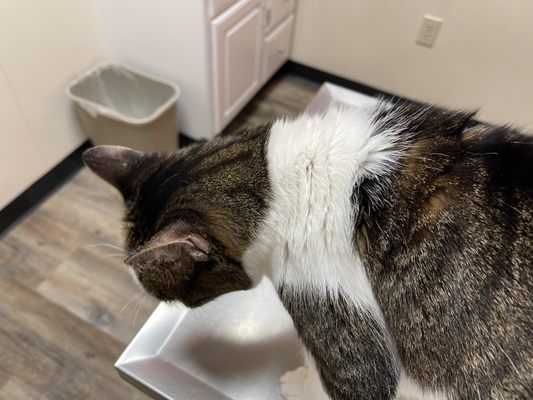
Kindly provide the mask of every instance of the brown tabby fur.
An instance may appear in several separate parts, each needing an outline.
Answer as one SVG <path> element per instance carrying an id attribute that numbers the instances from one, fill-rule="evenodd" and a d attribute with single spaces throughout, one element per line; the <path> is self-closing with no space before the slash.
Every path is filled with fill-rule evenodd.
<path id="1" fill-rule="evenodd" d="M 354 189 L 354 203 L 360 204 L 354 235 L 354 246 L 361 255 L 389 332 L 375 336 L 365 329 L 377 325 L 341 299 L 323 299 L 312 293 L 292 293 L 280 287 L 280 295 L 305 343 L 317 362 L 326 390 L 333 399 L 358 398 L 363 399 L 392 398 L 396 389 L 398 367 L 391 359 L 396 351 L 406 372 L 425 387 L 445 390 L 456 399 L 533 399 L 533 271 L 531 249 L 533 238 L 533 143 L 532 138 L 507 127 L 494 127 L 473 122 L 472 115 L 413 105 L 401 105 L 388 110 L 409 123 L 404 133 L 404 154 L 395 170 L 381 179 L 365 181 Z M 163 300 L 179 300 L 190 306 L 200 305 L 226 292 L 253 286 L 240 261 L 244 252 L 253 241 L 271 203 L 266 151 L 270 126 L 266 126 L 194 145 L 175 154 L 143 154 L 124 149 L 97 147 L 84 154 L 87 165 L 121 191 L 126 201 L 127 247 L 133 254 L 128 260 L 146 290 Z M 392 339 L 394 351 L 378 355 L 372 348 L 386 345 Z"/>
<path id="2" fill-rule="evenodd" d="M 412 121 L 410 130 L 419 132 L 402 164 L 391 178 L 391 184 L 380 191 L 382 207 L 366 206 L 357 237 L 357 246 L 363 256 L 380 305 L 404 366 L 414 378 L 430 387 L 449 387 L 461 399 L 533 399 L 533 270 L 531 250 L 533 241 L 533 150 L 531 138 L 509 128 L 477 124 L 471 121 L 471 115 L 452 114 L 434 110 L 422 118 Z"/>

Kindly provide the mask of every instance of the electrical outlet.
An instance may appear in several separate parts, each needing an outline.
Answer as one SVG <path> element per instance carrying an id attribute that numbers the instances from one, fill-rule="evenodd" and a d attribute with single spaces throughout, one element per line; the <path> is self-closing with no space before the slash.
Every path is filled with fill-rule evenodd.
<path id="1" fill-rule="evenodd" d="M 424 15 L 424 17 L 416 41 L 417 44 L 430 48 L 432 48 L 436 39 L 441 26 L 444 20 L 436 16 L 428 15 Z"/>

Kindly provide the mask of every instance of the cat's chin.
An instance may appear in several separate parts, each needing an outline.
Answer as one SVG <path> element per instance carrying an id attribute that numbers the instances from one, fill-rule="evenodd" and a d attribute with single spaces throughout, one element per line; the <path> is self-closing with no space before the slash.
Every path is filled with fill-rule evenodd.
<path id="1" fill-rule="evenodd" d="M 178 300 L 175 301 L 179 302 L 187 307 L 192 309 L 194 308 L 198 308 L 214 300 L 213 298 L 203 298 L 205 299 L 201 299 L 191 302 L 185 302 Z"/>
<path id="2" fill-rule="evenodd" d="M 154 295 L 149 293 L 151 296 L 162 302 L 173 305 L 181 304 L 191 309 L 198 308 L 214 300 L 214 298 L 204 298 L 202 299 L 185 301 L 180 299 L 168 299 L 160 298 Z"/>
<path id="3" fill-rule="evenodd" d="M 155 291 L 150 289 L 145 286 L 140 281 L 140 285 L 145 293 L 153 297 L 159 301 L 164 302 L 169 304 L 173 304 L 178 303 L 184 305 L 189 308 L 198 308 L 215 299 L 217 297 L 209 296 L 201 297 L 191 296 L 183 297 L 177 296 L 173 293 L 164 293 L 160 291 Z"/>

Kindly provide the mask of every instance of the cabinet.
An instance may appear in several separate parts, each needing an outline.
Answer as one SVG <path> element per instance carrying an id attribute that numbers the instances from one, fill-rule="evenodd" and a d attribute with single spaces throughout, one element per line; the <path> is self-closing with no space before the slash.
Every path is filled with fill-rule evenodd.
<path id="1" fill-rule="evenodd" d="M 267 13 L 266 24 L 266 30 L 270 31 L 277 26 L 290 15 L 293 13 L 296 5 L 296 0 L 265 0 L 265 12 Z"/>
<path id="2" fill-rule="evenodd" d="M 292 32 L 294 17 L 291 15 L 271 32 L 264 40 L 263 48 L 262 67 L 262 81 L 265 82 L 279 69 L 288 58 L 290 53 Z"/>
<path id="3" fill-rule="evenodd" d="M 213 91 L 215 95 L 215 113 L 214 130 L 218 133 L 225 127 L 257 92 L 260 88 L 289 57 L 295 0 L 242 0 L 235 3 L 211 22 L 213 58 Z"/>
<path id="4" fill-rule="evenodd" d="M 145 0 L 100 0 L 103 15 L 114 58 L 119 61 L 177 83 L 182 90 L 178 105 L 178 124 L 182 132 L 195 139 L 211 138 L 221 132 L 263 85 L 290 56 L 292 31 L 296 6 L 295 0 L 175 0 L 155 3 L 147 7 Z"/>
<path id="5" fill-rule="evenodd" d="M 216 125 L 215 130 L 220 132 L 242 108 L 259 89 L 261 82 L 261 63 L 263 35 L 263 21 L 262 6 L 260 0 L 251 0 L 240 3 L 238 8 L 220 16 L 211 23 L 212 28 L 213 54 L 213 65 Z"/>

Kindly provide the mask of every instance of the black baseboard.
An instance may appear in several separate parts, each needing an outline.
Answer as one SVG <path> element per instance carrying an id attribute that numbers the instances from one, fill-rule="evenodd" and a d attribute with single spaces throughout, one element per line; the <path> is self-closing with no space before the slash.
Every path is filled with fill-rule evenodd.
<path id="1" fill-rule="evenodd" d="M 91 146 L 90 141 L 87 140 L 62 161 L 1 210 L 0 211 L 0 236 L 6 233 L 9 229 L 12 226 L 31 210 L 37 206 L 52 193 L 58 188 L 70 177 L 82 168 L 83 164 L 81 156 L 84 150 Z"/>
<path id="2" fill-rule="evenodd" d="M 284 73 L 288 73 L 304 77 L 319 83 L 328 82 L 365 94 L 375 97 L 380 96 L 387 99 L 394 98 L 396 99 L 401 97 L 394 94 L 354 81 L 320 70 L 289 60 L 289 61 L 285 63 L 281 70 Z"/>
<path id="3" fill-rule="evenodd" d="M 184 148 L 190 145 L 198 142 L 198 140 L 192 138 L 183 133 L 180 133 L 179 138 L 179 149 Z"/>

